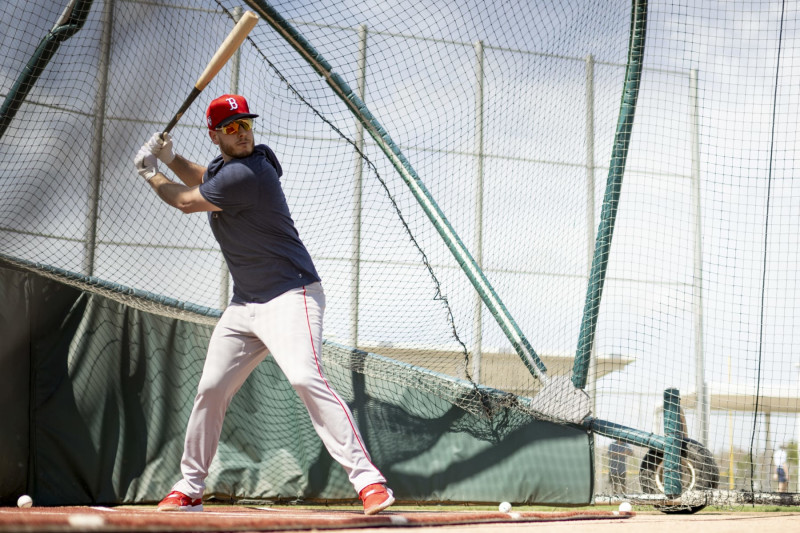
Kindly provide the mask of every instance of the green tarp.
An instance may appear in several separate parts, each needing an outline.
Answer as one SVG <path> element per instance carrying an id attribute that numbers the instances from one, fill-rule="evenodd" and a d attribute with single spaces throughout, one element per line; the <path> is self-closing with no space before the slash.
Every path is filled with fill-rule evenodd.
<path id="1" fill-rule="evenodd" d="M 0 335 L 0 397 L 3 415 L 0 430 L 0 503 L 12 504 L 20 493 L 29 493 L 40 505 L 111 504 L 158 501 L 178 478 L 184 433 L 212 327 L 141 312 L 95 293 L 84 292 L 38 274 L 0 262 Z M 592 437 L 585 429 L 534 420 L 529 415 L 510 409 L 495 413 L 491 419 L 470 414 L 432 394 L 360 374 L 326 360 L 326 372 L 331 383 L 352 408 L 374 462 L 384 472 L 400 501 L 509 502 L 583 506 L 592 499 Z M 270 357 L 249 378 L 230 406 L 217 456 L 211 468 L 206 495 L 224 499 L 265 499 L 351 500 L 356 497 L 340 466 L 332 461 L 313 430 L 305 409 Z"/>

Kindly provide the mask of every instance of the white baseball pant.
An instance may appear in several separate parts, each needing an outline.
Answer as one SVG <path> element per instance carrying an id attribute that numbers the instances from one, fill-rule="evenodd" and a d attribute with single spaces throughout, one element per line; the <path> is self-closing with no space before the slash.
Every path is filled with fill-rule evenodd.
<path id="1" fill-rule="evenodd" d="M 325 378 L 320 359 L 325 296 L 321 283 L 317 283 L 291 290 L 266 303 L 231 304 L 224 312 L 211 337 L 198 390 L 188 424 L 181 466 L 182 479 L 172 487 L 194 499 L 202 497 L 209 467 L 216 453 L 226 410 L 235 394 L 258 364 L 271 354 L 308 410 L 313 426 L 331 456 L 343 466 L 357 493 L 371 483 L 385 483 L 385 478 L 372 463 L 348 406 L 337 394 Z"/>

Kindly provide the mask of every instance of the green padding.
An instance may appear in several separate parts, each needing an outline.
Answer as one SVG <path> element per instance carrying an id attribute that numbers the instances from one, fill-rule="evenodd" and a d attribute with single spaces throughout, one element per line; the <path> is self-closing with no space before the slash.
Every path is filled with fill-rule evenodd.
<path id="1" fill-rule="evenodd" d="M 30 468 L 28 492 L 42 505 L 109 504 L 158 501 L 178 478 L 185 429 L 212 328 L 141 312 L 95 294 L 84 293 L 36 275 L 0 268 L 0 285 L 7 294 L 18 294 L 1 302 L 2 313 L 23 331 L 30 319 L 33 343 L 3 352 L 3 358 L 32 359 Z M 591 438 L 583 429 L 542 422 L 514 410 L 501 410 L 490 419 L 474 416 L 429 393 L 354 372 L 335 363 L 326 363 L 328 379 L 352 408 L 374 462 L 385 473 L 400 500 L 521 502 L 578 506 L 592 501 Z M 270 357 L 260 365 L 231 402 L 221 442 L 207 482 L 206 496 L 264 499 L 355 499 L 355 494 L 340 466 L 333 462 L 316 435 L 303 405 Z M 0 497 L 9 500 L 12 486 L 6 482 Z M 32 310 L 26 319 L 19 309 L 24 301 Z"/>
<path id="2" fill-rule="evenodd" d="M 372 400 L 364 407 L 356 406 L 356 412 L 366 411 L 366 416 L 359 418 L 374 460 L 379 464 L 397 492 L 412 500 L 491 502 L 504 501 L 571 505 L 588 504 L 591 498 L 591 457 L 587 432 L 534 419 L 514 411 L 498 414 L 492 421 L 477 418 L 456 407 L 441 405 L 440 415 L 432 418 L 413 413 L 414 409 L 424 406 L 426 412 L 438 400 L 434 397 L 409 391 L 414 400 L 401 407 Z"/>
<path id="3" fill-rule="evenodd" d="M 0 275 L 3 281 L 0 285 L 0 378 L 0 486 L 0 504 L 14 504 L 19 495 L 27 493 L 27 477 L 29 458 L 29 397 L 30 361 L 28 348 L 30 339 L 28 323 L 29 310 L 27 304 L 25 281 L 27 277 L 24 273 L 12 270 L 0 269 Z"/>

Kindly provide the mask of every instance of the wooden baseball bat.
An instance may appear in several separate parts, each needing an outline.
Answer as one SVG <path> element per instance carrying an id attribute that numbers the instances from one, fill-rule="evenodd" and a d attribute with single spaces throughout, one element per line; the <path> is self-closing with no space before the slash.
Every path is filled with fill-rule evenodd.
<path id="1" fill-rule="evenodd" d="M 194 87 L 177 112 L 165 128 L 164 133 L 169 133 L 190 105 L 222 68 L 239 47 L 258 21 L 258 16 L 251 11 L 246 11 L 217 50 L 196 82 Z"/>

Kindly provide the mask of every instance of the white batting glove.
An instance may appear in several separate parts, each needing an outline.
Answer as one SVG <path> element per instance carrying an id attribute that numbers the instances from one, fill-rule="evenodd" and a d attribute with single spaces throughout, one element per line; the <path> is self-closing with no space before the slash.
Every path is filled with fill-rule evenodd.
<path id="1" fill-rule="evenodd" d="M 146 145 L 152 154 L 156 156 L 164 163 L 168 165 L 174 160 L 175 156 L 171 136 L 167 133 L 156 132 L 148 141 Z"/>
<path id="2" fill-rule="evenodd" d="M 134 163 L 137 171 L 143 178 L 149 182 L 158 172 L 157 158 L 150 150 L 146 143 L 136 155 L 134 159 Z"/>

